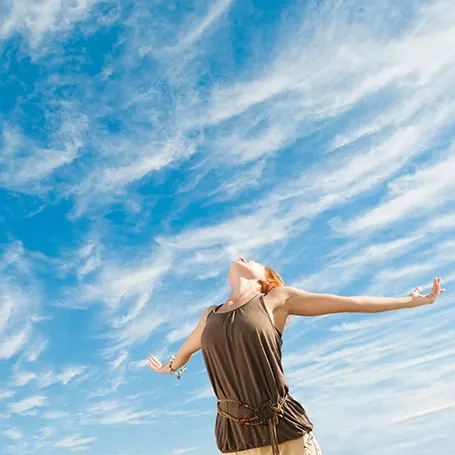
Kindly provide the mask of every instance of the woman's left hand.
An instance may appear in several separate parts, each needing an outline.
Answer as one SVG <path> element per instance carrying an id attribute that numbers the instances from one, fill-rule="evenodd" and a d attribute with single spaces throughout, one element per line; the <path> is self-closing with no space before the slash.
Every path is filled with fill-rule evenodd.
<path id="1" fill-rule="evenodd" d="M 445 292 L 445 289 L 441 289 L 441 278 L 434 278 L 433 285 L 432 289 L 430 293 L 426 295 L 421 295 L 421 287 L 417 287 L 414 291 L 409 294 L 412 298 L 415 306 L 419 306 L 428 304 L 432 304 L 438 297 L 441 293 Z"/>

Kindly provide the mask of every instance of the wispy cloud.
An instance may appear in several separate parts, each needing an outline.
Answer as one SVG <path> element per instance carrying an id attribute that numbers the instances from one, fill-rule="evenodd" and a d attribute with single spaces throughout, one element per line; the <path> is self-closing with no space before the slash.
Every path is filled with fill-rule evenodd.
<path id="1" fill-rule="evenodd" d="M 191 30 L 183 37 L 180 40 L 176 45 L 166 49 L 168 51 L 181 51 L 192 45 L 200 39 L 220 17 L 223 14 L 228 10 L 233 2 L 233 0 L 219 0 L 210 5 L 207 15 Z"/>
<path id="2" fill-rule="evenodd" d="M 195 391 L 195 393 L 188 399 L 184 402 L 186 403 L 194 401 L 208 398 L 212 398 L 215 396 L 213 390 L 211 386 L 207 386 L 207 387 Z"/>
<path id="3" fill-rule="evenodd" d="M 193 330 L 194 330 L 198 323 L 198 321 L 192 321 L 194 322 L 189 322 L 184 325 L 181 327 L 172 331 L 166 336 L 166 340 L 171 343 L 173 343 L 189 336 Z"/>
<path id="4" fill-rule="evenodd" d="M 4 391 L 0 391 L 0 400 L 5 400 L 11 398 L 15 395 L 16 392 L 11 390 L 2 390 Z"/>
<path id="5" fill-rule="evenodd" d="M 11 242 L 4 247 L 1 257 L 2 263 L 0 270 L 0 359 L 10 359 L 19 354 L 32 339 L 36 322 L 36 317 L 39 313 L 40 307 L 40 296 L 34 271 L 35 262 L 29 253 L 24 248 L 21 242 Z M 25 287 L 23 283 L 28 283 Z"/>
<path id="6" fill-rule="evenodd" d="M 27 325 L 26 327 L 13 331 L 10 336 L 6 337 L 4 341 L 0 343 L 0 359 L 8 359 L 12 357 L 18 353 L 25 345 L 29 341 L 31 334 L 30 326 Z"/>
<path id="7" fill-rule="evenodd" d="M 35 342 L 37 343 L 33 343 L 27 353 L 27 361 L 30 362 L 36 362 L 41 354 L 46 348 L 48 343 L 46 339 L 40 339 L 42 340 Z"/>
<path id="8" fill-rule="evenodd" d="M 88 407 L 84 416 L 84 421 L 86 424 L 109 425 L 117 425 L 121 424 L 132 425 L 140 425 L 149 422 L 149 419 L 143 419 L 146 417 L 153 417 L 157 415 L 157 411 L 144 411 L 138 410 L 126 403 L 122 403 L 112 400 L 107 401 L 101 401 Z"/>
<path id="9" fill-rule="evenodd" d="M 56 420 L 68 417 L 69 413 L 64 411 L 60 411 L 56 410 L 57 411 L 49 411 L 45 412 L 42 414 L 43 418 L 50 420 Z"/>
<path id="10" fill-rule="evenodd" d="M 449 157 L 433 165 L 426 165 L 424 169 L 419 170 L 412 175 L 404 176 L 393 183 L 394 193 L 391 199 L 380 204 L 369 212 L 349 222 L 344 226 L 339 226 L 345 233 L 351 235 L 358 234 L 363 231 L 370 231 L 382 228 L 410 217 L 417 217 L 422 209 L 426 210 L 429 216 L 445 204 L 452 201 L 453 196 L 453 173 L 455 169 L 455 159 Z"/>
<path id="11" fill-rule="evenodd" d="M 80 435 L 76 434 L 78 435 L 69 436 L 62 439 L 56 442 L 55 441 L 54 447 L 61 448 L 73 448 L 83 446 L 85 446 L 96 440 L 96 437 L 92 437 L 84 438 L 80 437 Z"/>
<path id="12" fill-rule="evenodd" d="M 37 380 L 40 388 L 45 388 L 58 383 L 65 385 L 69 383 L 75 378 L 82 375 L 85 371 L 87 367 L 81 366 L 75 367 L 68 367 L 64 369 L 61 373 L 56 373 L 52 371 L 48 371 L 37 376 Z"/>
<path id="13" fill-rule="evenodd" d="M 124 351 L 112 362 L 112 366 L 113 370 L 114 370 L 120 367 L 125 362 L 128 357 L 128 352 L 126 351 Z"/>
<path id="14" fill-rule="evenodd" d="M 35 378 L 36 378 L 36 373 L 32 372 L 19 371 L 14 374 L 14 376 L 12 380 L 12 385 L 15 387 L 20 387 L 25 385 L 30 381 Z"/>
<path id="15" fill-rule="evenodd" d="M 47 400 L 47 397 L 39 395 L 31 396 L 20 401 L 11 403 L 9 405 L 9 409 L 12 413 L 21 414 L 29 414 L 33 415 L 36 411 L 37 408 L 44 406 Z"/>
<path id="16" fill-rule="evenodd" d="M 39 3 L 34 0 L 27 0 L 20 2 L 16 2 L 7 0 L 2 8 L 3 11 L 2 20 L 0 24 L 0 36 L 4 39 L 16 33 L 24 33 L 30 40 L 30 44 L 34 47 L 38 46 L 46 34 L 51 32 L 62 31 L 69 27 L 72 23 L 83 18 L 90 8 L 95 2 L 92 0 L 61 1 L 45 0 L 44 3 Z"/>
<path id="17" fill-rule="evenodd" d="M 22 435 L 20 431 L 16 428 L 9 428 L 2 432 L 2 434 L 8 438 L 15 440 L 22 438 Z"/>
<path id="18" fill-rule="evenodd" d="M 45 179 L 51 175 L 58 169 L 67 164 L 71 163 L 77 156 L 77 148 L 72 145 L 67 144 L 64 148 L 57 150 L 37 147 L 28 139 L 18 132 L 9 131 L 5 128 L 3 131 L 2 163 L 4 170 L 0 175 L 0 185 L 4 187 L 28 193 L 35 187 L 35 191 L 39 191 L 38 187 L 42 186 Z"/>

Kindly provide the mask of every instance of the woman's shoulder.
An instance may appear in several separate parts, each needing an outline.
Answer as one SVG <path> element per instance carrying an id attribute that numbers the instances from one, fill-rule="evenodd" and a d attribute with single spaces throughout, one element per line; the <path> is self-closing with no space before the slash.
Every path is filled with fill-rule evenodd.
<path id="1" fill-rule="evenodd" d="M 203 312 L 201 316 L 201 318 L 207 317 L 214 309 L 218 308 L 219 305 L 210 305 L 210 306 L 206 308 Z"/>
<path id="2" fill-rule="evenodd" d="M 200 323 L 205 324 L 206 321 L 208 316 L 217 308 L 218 308 L 219 305 L 211 305 L 205 309 L 201 315 L 200 319 Z"/>
<path id="3" fill-rule="evenodd" d="M 280 308 L 284 304 L 287 299 L 289 295 L 288 291 L 288 287 L 284 286 L 279 286 L 274 288 L 266 294 L 262 296 L 265 303 L 269 310 L 274 311 Z"/>

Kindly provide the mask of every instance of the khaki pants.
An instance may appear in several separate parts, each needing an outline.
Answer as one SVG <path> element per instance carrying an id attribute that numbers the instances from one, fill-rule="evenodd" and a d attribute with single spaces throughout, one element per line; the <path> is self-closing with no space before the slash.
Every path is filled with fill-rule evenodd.
<path id="1" fill-rule="evenodd" d="M 280 455 L 323 455 L 313 432 L 309 432 L 309 433 L 300 438 L 292 440 L 279 444 Z M 253 449 L 245 450 L 237 452 L 226 453 L 222 455 L 272 455 L 272 446 L 266 446 Z"/>

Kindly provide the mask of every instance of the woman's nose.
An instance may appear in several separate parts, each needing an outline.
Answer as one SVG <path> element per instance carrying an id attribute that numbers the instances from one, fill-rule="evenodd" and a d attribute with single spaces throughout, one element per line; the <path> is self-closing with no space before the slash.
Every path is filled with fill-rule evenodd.
<path id="1" fill-rule="evenodd" d="M 246 262 L 245 258 L 241 257 L 240 258 L 241 261 L 246 263 L 247 261 Z"/>

